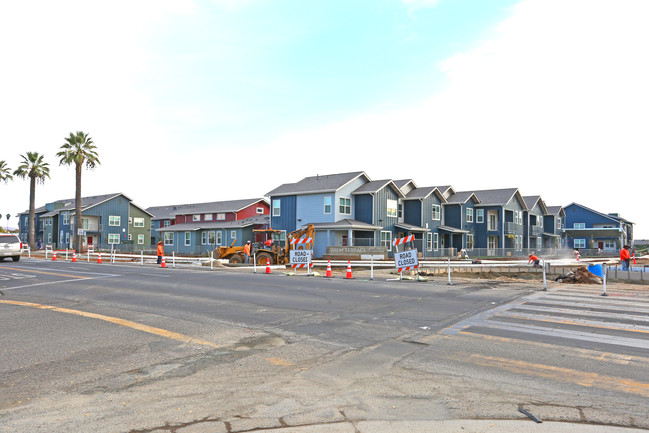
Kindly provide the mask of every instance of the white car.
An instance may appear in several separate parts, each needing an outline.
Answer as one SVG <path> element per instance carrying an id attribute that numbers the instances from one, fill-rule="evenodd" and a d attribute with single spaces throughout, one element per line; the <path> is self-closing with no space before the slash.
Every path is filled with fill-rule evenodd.
<path id="1" fill-rule="evenodd" d="M 0 234 L 0 261 L 3 261 L 5 257 L 12 257 L 13 261 L 19 261 L 21 256 L 22 244 L 18 236 L 11 234 Z"/>

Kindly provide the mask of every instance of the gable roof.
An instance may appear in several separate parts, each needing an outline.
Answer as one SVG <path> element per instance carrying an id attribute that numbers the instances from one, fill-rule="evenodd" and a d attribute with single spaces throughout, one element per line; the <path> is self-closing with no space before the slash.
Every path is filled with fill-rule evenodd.
<path id="1" fill-rule="evenodd" d="M 265 196 L 278 196 L 334 192 L 342 188 L 354 180 L 360 177 L 364 177 L 369 182 L 371 180 L 363 171 L 355 172 L 326 175 L 318 175 L 305 178 L 296 183 L 292 183 L 284 184 L 265 194 Z"/>
<path id="2" fill-rule="evenodd" d="M 182 223 L 156 229 L 152 229 L 152 231 L 163 232 L 174 232 L 193 231 L 215 229 L 232 229 L 243 228 L 258 225 L 266 225 L 270 226 L 270 215 L 257 215 L 240 220 L 230 221 L 195 222 Z"/>
<path id="3" fill-rule="evenodd" d="M 510 202 L 516 196 L 524 210 L 528 210 L 526 204 L 517 188 L 506 188 L 504 189 L 480 190 L 473 191 L 480 201 L 480 206 L 504 206 Z"/>
<path id="4" fill-rule="evenodd" d="M 528 209 L 528 210 L 532 210 L 537 203 L 539 203 L 540 208 L 544 215 L 548 213 L 547 208 L 544 202 L 541 198 L 541 196 L 536 195 L 538 196 L 524 196 L 523 199 Z"/>
<path id="5" fill-rule="evenodd" d="M 558 215 L 563 210 L 563 206 L 547 206 L 547 214 L 550 215 Z"/>
<path id="6" fill-rule="evenodd" d="M 441 203 L 446 203 L 447 200 L 437 187 L 434 186 L 430 187 L 424 187 L 416 188 L 411 191 L 405 196 L 404 200 L 424 199 L 428 197 L 434 193 L 440 198 Z"/>
<path id="7" fill-rule="evenodd" d="M 370 194 L 375 193 L 388 186 L 392 186 L 393 189 L 397 194 L 401 198 L 405 197 L 401 190 L 397 186 L 392 180 L 388 179 L 384 180 L 371 181 L 364 184 L 351 193 L 352 195 L 363 194 Z"/>
<path id="8" fill-rule="evenodd" d="M 172 219 L 177 215 L 190 214 L 215 213 L 232 212 L 238 212 L 248 207 L 260 202 L 268 203 L 266 199 L 262 198 L 254 198 L 252 199 L 245 199 L 213 202 L 160 206 L 147 208 L 147 211 L 154 216 L 153 220 Z"/>
<path id="9" fill-rule="evenodd" d="M 452 195 L 456 192 L 455 191 L 452 187 L 451 185 L 445 185 L 441 186 L 437 186 L 437 188 L 443 196 L 447 199 Z"/>
<path id="10" fill-rule="evenodd" d="M 564 207 L 563 206 L 564 210 L 572 206 L 577 206 L 582 208 L 588 211 L 592 212 L 610 220 L 620 223 L 635 224 L 625 219 L 618 216 L 614 216 L 609 214 L 605 214 L 603 213 L 587 207 L 583 205 L 574 202 Z"/>
<path id="11" fill-rule="evenodd" d="M 87 210 L 119 196 L 122 196 L 130 202 L 128 203 L 132 203 L 131 199 L 122 193 L 115 193 L 111 194 L 83 197 L 81 199 L 82 213 Z M 65 204 L 61 207 L 48 212 L 42 216 L 52 216 L 57 215 L 62 212 L 75 212 L 75 199 L 58 200 L 54 203 L 63 203 Z"/>
<path id="12" fill-rule="evenodd" d="M 476 195 L 476 194 L 470 191 L 459 192 L 455 193 L 448 197 L 447 202 L 449 204 L 463 204 L 473 198 L 476 203 L 480 203 L 480 201 Z"/>

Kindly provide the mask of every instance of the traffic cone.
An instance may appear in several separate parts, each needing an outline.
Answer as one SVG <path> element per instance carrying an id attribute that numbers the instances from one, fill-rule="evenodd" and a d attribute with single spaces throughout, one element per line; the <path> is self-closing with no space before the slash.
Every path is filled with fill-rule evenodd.
<path id="1" fill-rule="evenodd" d="M 75 262 L 77 261 L 76 253 L 77 252 L 73 251 L 72 260 L 70 261 Z"/>
<path id="2" fill-rule="evenodd" d="M 270 261 L 270 259 L 267 259 L 266 263 L 266 267 L 265 272 L 267 274 L 271 274 Z"/>
<path id="3" fill-rule="evenodd" d="M 101 264 L 102 263 L 101 252 L 99 252 L 98 255 L 97 263 Z"/>
<path id="4" fill-rule="evenodd" d="M 632 256 L 633 260 L 633 264 L 635 265 L 637 264 L 636 261 L 635 253 L 633 253 Z"/>
<path id="5" fill-rule="evenodd" d="M 56 251 L 54 251 L 53 254 L 52 261 L 56 261 L 57 259 L 56 255 Z"/>
<path id="6" fill-rule="evenodd" d="M 328 278 L 332 278 L 332 272 L 330 260 L 328 260 L 328 263 L 325 277 Z"/>
<path id="7" fill-rule="evenodd" d="M 353 279 L 351 267 L 351 263 L 349 260 L 348 263 L 346 277 L 344 278 L 349 279 Z"/>
<path id="8" fill-rule="evenodd" d="M 161 266 L 162 268 L 166 268 L 166 264 L 164 256 L 163 255 L 161 262 Z"/>

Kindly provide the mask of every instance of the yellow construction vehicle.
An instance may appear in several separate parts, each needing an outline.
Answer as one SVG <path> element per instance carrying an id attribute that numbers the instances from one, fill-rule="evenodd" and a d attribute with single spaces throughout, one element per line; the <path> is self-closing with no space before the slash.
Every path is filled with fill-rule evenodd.
<path id="1" fill-rule="evenodd" d="M 252 253 L 256 260 L 258 265 L 264 266 L 268 263 L 272 265 L 275 264 L 288 264 L 290 261 L 290 251 L 296 249 L 313 249 L 314 243 L 315 231 L 313 225 L 309 224 L 306 228 L 301 229 L 288 233 L 284 241 L 281 240 L 282 231 L 270 229 L 262 230 L 252 230 L 255 235 L 255 239 L 260 239 L 260 242 L 254 242 Z M 272 241 L 270 246 L 267 242 L 269 239 Z M 304 242 L 309 239 L 311 242 Z M 303 241 L 298 243 L 299 239 Z"/>
<path id="2" fill-rule="evenodd" d="M 261 229 L 253 230 L 255 241 L 252 245 L 251 252 L 251 257 L 256 258 L 257 264 L 264 266 L 269 262 L 271 264 L 287 264 L 290 260 L 290 251 L 294 249 L 313 249 L 315 232 L 312 223 L 305 228 L 294 231 L 287 234 L 285 240 L 280 239 L 283 231 L 270 229 Z M 245 257 L 243 250 L 243 246 L 234 246 L 236 239 L 228 246 L 221 246 L 216 249 L 214 255 L 215 259 L 227 259 L 231 263 L 237 264 L 244 263 Z M 305 240 L 311 238 L 311 243 L 292 243 L 291 241 Z M 271 240 L 270 245 L 266 241 Z"/>

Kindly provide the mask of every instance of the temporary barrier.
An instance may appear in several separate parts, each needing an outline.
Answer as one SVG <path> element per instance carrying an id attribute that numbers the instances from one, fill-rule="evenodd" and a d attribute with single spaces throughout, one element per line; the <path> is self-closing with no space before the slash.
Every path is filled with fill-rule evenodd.
<path id="1" fill-rule="evenodd" d="M 72 260 L 70 261 L 75 262 L 77 261 L 76 252 L 77 251 L 73 251 Z"/>
<path id="2" fill-rule="evenodd" d="M 101 252 L 99 252 L 98 255 L 97 263 L 100 263 L 98 264 L 102 263 Z"/>
<path id="3" fill-rule="evenodd" d="M 308 238 L 292 239 L 291 238 L 290 244 L 294 245 L 297 244 L 297 245 L 304 244 L 308 244 L 312 243 L 312 238 L 310 237 L 306 237 Z"/>
<path id="4" fill-rule="evenodd" d="M 56 261 L 57 260 L 56 251 L 53 251 L 52 261 Z"/>
<path id="5" fill-rule="evenodd" d="M 415 238 L 414 234 L 402 238 L 398 238 L 393 240 L 393 245 L 396 246 L 403 244 L 407 242 L 410 242 L 415 240 Z"/>
<path id="6" fill-rule="evenodd" d="M 265 272 L 267 274 L 271 274 L 270 261 L 270 259 L 267 259 L 266 263 L 266 267 Z"/>
<path id="7" fill-rule="evenodd" d="M 161 262 L 161 266 L 162 268 L 166 268 L 166 264 L 164 256 L 163 255 Z"/>
<path id="8" fill-rule="evenodd" d="M 331 262 L 332 261 L 328 260 L 327 268 L 325 277 L 328 278 L 332 278 L 332 273 Z"/>

